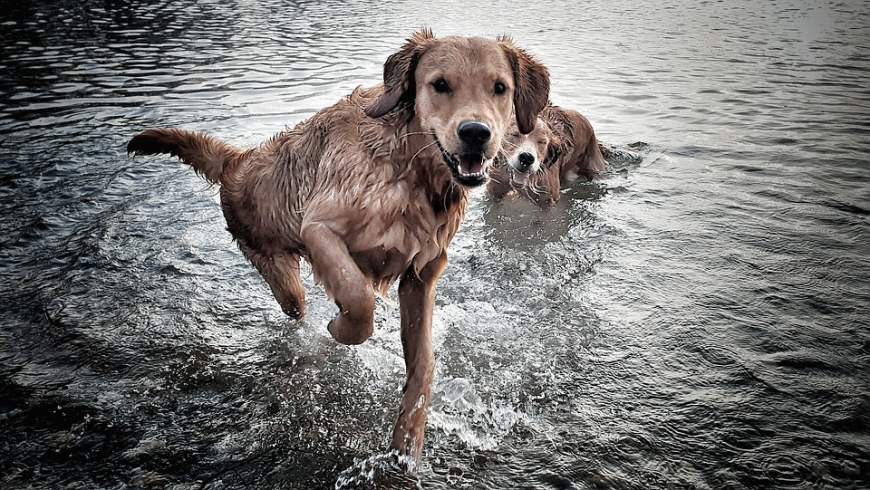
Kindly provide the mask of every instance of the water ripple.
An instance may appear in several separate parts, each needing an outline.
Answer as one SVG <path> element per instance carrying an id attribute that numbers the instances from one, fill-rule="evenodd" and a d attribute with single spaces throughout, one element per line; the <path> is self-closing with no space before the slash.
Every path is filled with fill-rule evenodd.
<path id="1" fill-rule="evenodd" d="M 4 326 L 0 330 L 0 483 L 6 487 L 403 488 L 857 488 L 870 487 L 870 323 L 863 317 L 870 302 L 868 159 L 868 14 L 860 2 L 666 2 L 641 8 L 630 2 L 470 3 L 266 1 L 132 2 L 13 2 L 0 13 L 0 267 Z M 304 268 L 311 312 L 304 322 L 288 321 L 224 230 L 215 190 L 169 159 L 128 160 L 123 150 L 128 137 L 145 126 L 170 125 L 201 129 L 243 146 L 254 144 L 381 76 L 383 61 L 413 29 L 426 25 L 440 34 L 511 34 L 552 69 L 554 102 L 587 114 L 614 157 L 606 180 L 567 188 L 557 208 L 545 212 L 519 202 L 493 203 L 475 194 L 438 290 L 434 334 L 438 363 L 424 460 L 417 479 L 403 475 L 385 449 L 403 376 L 397 309 L 390 301 L 378 302 L 376 336 L 357 349 L 336 345 L 323 328 L 335 309 Z"/>

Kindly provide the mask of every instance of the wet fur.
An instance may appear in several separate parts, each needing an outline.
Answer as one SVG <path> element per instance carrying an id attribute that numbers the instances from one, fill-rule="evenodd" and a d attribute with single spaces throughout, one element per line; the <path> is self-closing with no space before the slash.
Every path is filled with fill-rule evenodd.
<path id="1" fill-rule="evenodd" d="M 544 207 L 551 206 L 559 201 L 561 186 L 580 177 L 590 180 L 606 172 L 606 162 L 601 152 L 600 147 L 590 122 L 578 112 L 549 105 L 538 115 L 549 137 L 545 152 L 539 152 L 537 157 L 542 163 L 540 170 L 529 176 L 528 182 L 524 185 L 518 185 L 512 178 L 512 170 L 506 158 L 500 158 L 490 174 L 491 178 L 487 186 L 488 195 L 498 200 L 513 191 L 527 199 Z M 505 138 L 504 153 L 509 155 L 512 150 L 512 140 L 527 137 L 521 134 Z"/>
<path id="2" fill-rule="evenodd" d="M 401 335 L 408 377 L 390 447 L 418 461 L 421 452 L 434 363 L 431 342 L 431 323 L 435 285 L 447 263 L 447 249 L 462 220 L 468 191 L 455 181 L 433 139 L 433 133 L 455 134 L 455 127 L 421 127 L 422 122 L 433 119 L 427 111 L 438 110 L 448 114 L 464 110 L 487 116 L 494 129 L 510 127 L 513 112 L 521 126 L 535 119 L 548 100 L 549 80 L 546 69 L 506 39 L 452 38 L 436 40 L 429 30 L 413 35 L 384 65 L 384 86 L 356 89 L 351 95 L 253 149 L 243 151 L 203 134 L 177 129 L 148 129 L 130 140 L 127 149 L 130 154 L 172 153 L 213 183 L 219 183 L 221 204 L 228 228 L 240 248 L 265 279 L 284 312 L 295 319 L 304 315 L 304 290 L 299 275 L 299 258 L 308 259 L 316 277 L 340 309 L 327 328 L 338 341 L 349 344 L 363 343 L 373 332 L 374 297 L 400 278 Z M 428 68 L 417 69 L 422 57 L 435 47 L 461 61 L 483 49 L 494 64 L 466 63 L 472 70 L 496 69 L 514 88 L 514 99 L 502 100 L 458 95 L 452 104 L 425 105 L 415 93 L 418 85 L 414 75 L 425 75 Z M 493 154 L 501 147 L 499 134 Z"/>

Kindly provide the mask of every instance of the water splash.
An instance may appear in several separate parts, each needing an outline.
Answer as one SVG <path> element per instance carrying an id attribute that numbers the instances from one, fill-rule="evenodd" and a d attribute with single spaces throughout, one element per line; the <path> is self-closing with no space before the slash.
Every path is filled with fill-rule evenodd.
<path id="1" fill-rule="evenodd" d="M 478 450 L 495 450 L 505 436 L 518 424 L 529 424 L 529 417 L 506 403 L 495 402 L 491 404 L 484 403 L 469 380 L 464 378 L 455 378 L 438 383 L 429 415 L 429 423 L 431 428 L 440 430 L 447 434 L 456 436 L 468 448 Z"/>
<path id="2" fill-rule="evenodd" d="M 419 479 L 413 476 L 416 470 L 416 463 L 412 457 L 399 454 L 396 450 L 385 453 L 380 453 L 364 458 L 355 458 L 354 463 L 339 474 L 334 485 L 335 490 L 388 488 L 403 489 L 423 489 Z"/>

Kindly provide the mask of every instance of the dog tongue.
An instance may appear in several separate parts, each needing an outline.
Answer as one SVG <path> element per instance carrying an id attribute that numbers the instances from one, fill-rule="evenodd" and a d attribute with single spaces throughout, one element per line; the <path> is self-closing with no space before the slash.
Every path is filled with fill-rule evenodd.
<path id="1" fill-rule="evenodd" d="M 461 173 L 467 174 L 478 173 L 482 171 L 484 160 L 482 155 L 474 153 L 464 154 L 459 156 L 459 169 Z"/>
<path id="2" fill-rule="evenodd" d="M 478 161 L 479 162 L 467 162 L 463 160 L 460 163 L 460 168 L 463 173 L 479 173 L 482 169 L 482 162 Z"/>

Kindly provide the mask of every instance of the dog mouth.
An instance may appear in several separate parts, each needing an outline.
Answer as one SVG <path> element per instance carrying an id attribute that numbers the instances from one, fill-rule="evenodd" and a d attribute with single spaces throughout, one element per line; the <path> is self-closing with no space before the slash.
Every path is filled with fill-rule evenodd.
<path id="1" fill-rule="evenodd" d="M 527 166 L 523 166 L 515 159 L 508 164 L 511 175 L 512 182 L 520 186 L 524 186 L 528 184 L 531 176 L 537 171 L 536 165 Z"/>
<path id="2" fill-rule="evenodd" d="M 442 158 L 446 164 L 450 169 L 454 179 L 462 185 L 469 187 L 474 187 L 484 184 L 487 178 L 486 171 L 489 160 L 485 159 L 483 154 L 477 153 L 454 154 L 447 151 L 436 137 L 435 141 L 441 153 Z"/>
<path id="3" fill-rule="evenodd" d="M 524 186 L 528 184 L 530 175 L 530 172 L 522 172 L 512 168 L 511 171 L 511 177 L 513 182 L 519 185 Z"/>

